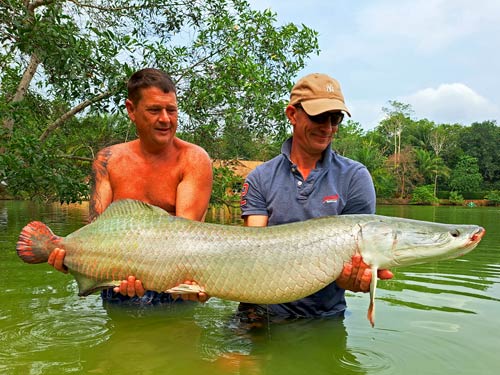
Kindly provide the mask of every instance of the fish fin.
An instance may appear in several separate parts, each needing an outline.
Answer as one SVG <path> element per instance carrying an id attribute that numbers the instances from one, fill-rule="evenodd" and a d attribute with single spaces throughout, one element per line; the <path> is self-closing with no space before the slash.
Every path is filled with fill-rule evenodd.
<path id="1" fill-rule="evenodd" d="M 375 321 L 375 297 L 378 278 L 377 277 L 378 271 L 378 267 L 372 266 L 372 279 L 370 285 L 370 303 L 368 311 L 367 317 L 370 322 L 371 326 L 374 327 Z"/>
<path id="2" fill-rule="evenodd" d="M 205 292 L 203 288 L 201 286 L 197 285 L 184 284 L 180 284 L 176 286 L 165 291 L 168 293 L 175 294 L 199 294 L 197 293 Z"/>
<path id="3" fill-rule="evenodd" d="M 105 281 L 97 283 L 96 281 L 89 278 L 79 273 L 70 271 L 70 272 L 76 279 L 79 291 L 78 296 L 87 296 L 96 292 L 103 289 L 112 288 L 120 285 L 120 281 Z"/>
<path id="4" fill-rule="evenodd" d="M 17 254 L 24 262 L 33 264 L 47 262 L 50 254 L 53 249 L 57 247 L 57 243 L 61 238 L 55 235 L 47 225 L 38 221 L 33 221 L 26 225 L 22 230 L 16 245 Z"/>

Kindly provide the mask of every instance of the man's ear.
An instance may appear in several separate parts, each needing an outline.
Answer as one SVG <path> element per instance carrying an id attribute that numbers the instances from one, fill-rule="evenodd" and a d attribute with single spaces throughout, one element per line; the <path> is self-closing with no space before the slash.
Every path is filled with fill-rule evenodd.
<path id="1" fill-rule="evenodd" d="M 126 99 L 125 103 L 129 118 L 134 122 L 135 118 L 134 111 L 135 111 L 135 107 L 133 102 L 129 99 Z"/>
<path id="2" fill-rule="evenodd" d="M 295 125 L 297 121 L 296 119 L 297 113 L 298 112 L 297 108 L 292 105 L 288 105 L 285 110 L 285 113 L 288 119 L 292 126 L 296 126 Z"/>

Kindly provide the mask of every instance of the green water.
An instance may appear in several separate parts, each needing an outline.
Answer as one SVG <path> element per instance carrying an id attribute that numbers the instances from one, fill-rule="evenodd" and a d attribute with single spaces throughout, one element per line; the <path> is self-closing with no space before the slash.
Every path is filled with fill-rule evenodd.
<path id="1" fill-rule="evenodd" d="M 146 309 L 105 307 L 97 295 L 79 298 L 74 278 L 55 271 L 47 265 L 30 265 L 20 262 L 15 251 L 15 244 L 21 228 L 30 220 L 40 220 L 49 225 L 56 234 L 65 235 L 85 224 L 88 206 L 33 205 L 27 202 L 0 201 L 0 374 L 289 374 L 441 374 L 498 374 L 500 364 L 500 208 L 378 206 L 378 214 L 450 223 L 475 223 L 486 228 L 487 234 L 476 250 L 459 259 L 394 270 L 394 279 L 379 283 L 375 329 L 365 320 L 369 295 L 348 293 L 348 312 L 343 320 L 335 319 L 302 320 L 251 328 L 240 325 L 234 318 L 235 303 L 212 299 L 204 305 L 166 306 Z"/>

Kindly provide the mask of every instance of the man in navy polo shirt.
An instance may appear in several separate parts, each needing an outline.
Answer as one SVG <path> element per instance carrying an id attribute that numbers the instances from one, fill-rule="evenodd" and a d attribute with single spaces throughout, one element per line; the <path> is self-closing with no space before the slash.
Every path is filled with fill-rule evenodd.
<path id="1" fill-rule="evenodd" d="M 339 155 L 332 151 L 331 144 L 332 138 L 343 119 L 345 113 L 350 116 L 338 81 L 324 74 L 314 73 L 301 78 L 292 89 L 289 103 L 285 112 L 293 128 L 293 136 L 284 143 L 280 155 L 261 165 L 249 174 L 243 188 L 241 202 L 242 216 L 246 226 L 262 226 L 282 224 L 330 215 L 355 214 L 374 214 L 376 201 L 372 179 L 366 167 L 360 163 Z M 258 315 L 288 317 L 315 317 L 342 316 L 346 308 L 344 289 L 368 292 L 371 279 L 371 271 L 359 256 L 355 256 L 350 264 L 345 265 L 342 274 L 337 280 L 316 293 L 294 302 L 272 305 L 240 304 L 240 311 L 251 311 Z M 378 276 L 383 279 L 392 278 L 392 273 L 387 270 L 380 270 Z"/>

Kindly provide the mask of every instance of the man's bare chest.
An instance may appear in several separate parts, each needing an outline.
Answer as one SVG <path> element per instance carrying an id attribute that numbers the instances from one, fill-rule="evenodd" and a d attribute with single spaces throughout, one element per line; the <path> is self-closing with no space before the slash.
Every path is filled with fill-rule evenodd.
<path id="1" fill-rule="evenodd" d="M 121 173 L 110 174 L 110 182 L 113 193 L 113 200 L 124 199 L 137 199 L 160 207 L 170 212 L 175 212 L 177 189 L 182 177 L 172 169 L 164 168 L 138 168 L 131 165 L 122 167 Z"/>

